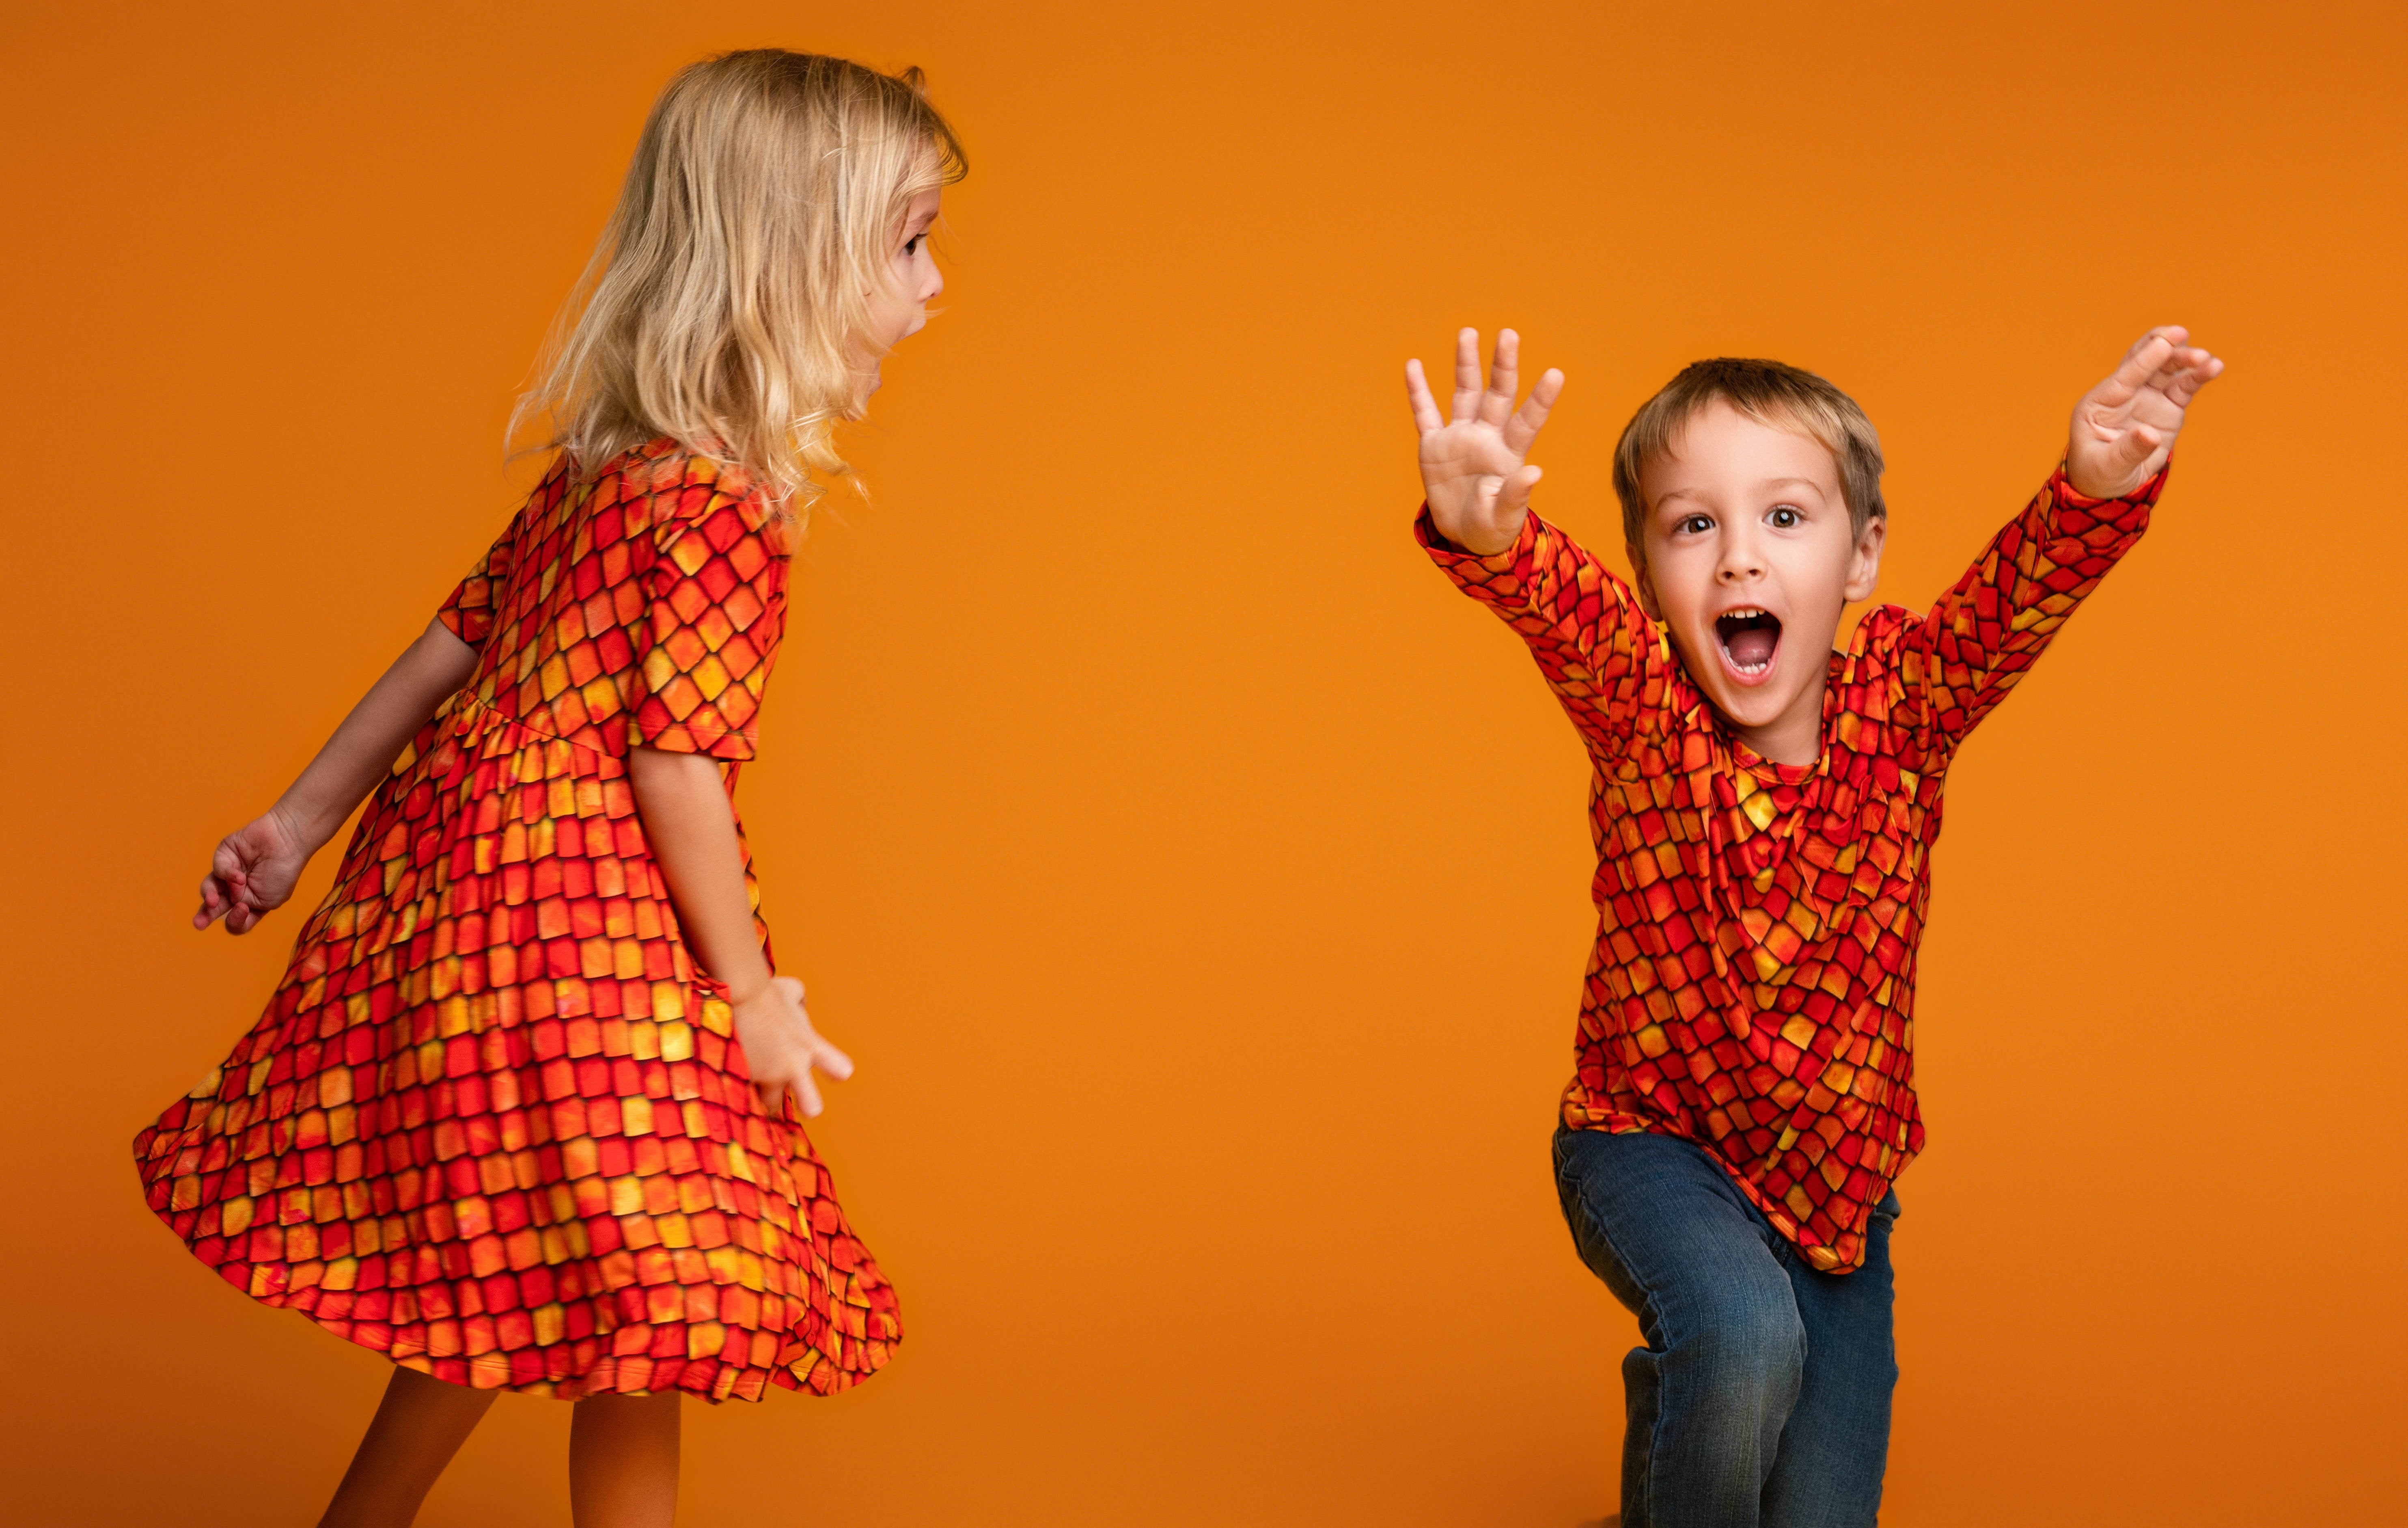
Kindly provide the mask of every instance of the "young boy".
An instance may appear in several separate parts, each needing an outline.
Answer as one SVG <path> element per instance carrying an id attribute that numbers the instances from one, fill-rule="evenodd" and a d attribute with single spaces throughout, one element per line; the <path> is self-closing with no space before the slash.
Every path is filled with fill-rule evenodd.
<path id="1" fill-rule="evenodd" d="M 1888 1238 L 1899 1207 L 1892 1184 L 1924 1142 L 1911 1063 L 1914 979 L 1945 773 L 1956 749 L 2145 527 L 2187 405 L 2223 365 L 2170 326 L 2151 331 L 2076 408 L 2063 466 L 1926 616 L 1886 605 L 1867 613 L 1843 653 L 1831 650 L 1844 605 L 1872 593 L 1886 530 L 1878 438 L 1857 405 L 1819 377 L 1771 361 L 1712 360 L 1690 366 L 1637 412 L 1621 438 L 1613 468 L 1635 588 L 1528 509 L 1540 470 L 1523 460 L 1564 384 L 1550 369 L 1517 411 L 1517 337 L 1501 331 L 1484 392 L 1474 330 L 1459 335 L 1452 420 L 1440 418 L 1417 361 L 1406 368 L 1427 501 L 1415 533 L 1441 569 L 1520 632 L 1592 754 L 1598 927 L 1554 1156 L 1561 1204 L 1582 1258 L 1639 1319 L 1646 1345 L 1627 1354 L 1623 1528 L 1855 1528 L 1876 1521 L 1895 1379 Z"/>

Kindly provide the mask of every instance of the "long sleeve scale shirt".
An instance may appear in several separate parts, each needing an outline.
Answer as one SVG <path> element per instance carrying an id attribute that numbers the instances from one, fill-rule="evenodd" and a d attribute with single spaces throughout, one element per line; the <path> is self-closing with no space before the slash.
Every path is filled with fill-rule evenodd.
<path id="1" fill-rule="evenodd" d="M 1415 534 L 1448 577 L 1520 633 L 1586 744 L 1594 765 L 1591 819 L 1599 863 L 1592 887 L 1600 925 L 1584 980 L 1573 1075 L 1561 1105 L 1567 1128 L 1674 1134 L 1703 1146 L 1816 1269 L 1845 1272 L 1861 1264 L 1868 1216 L 1925 1142 L 1912 1068 L 1915 960 L 1929 900 L 1929 853 L 1941 829 L 1943 781 L 1957 746 L 2028 670 L 2068 615 L 2144 531 L 2164 472 L 2126 498 L 2097 500 L 2077 494 L 2058 472 L 1928 613 L 1876 606 L 1829 661 L 1819 760 L 1804 766 L 1769 762 L 1734 738 L 1622 579 L 1534 512 L 1511 548 L 1487 558 L 1466 554 L 1439 536 L 1425 511 Z"/>

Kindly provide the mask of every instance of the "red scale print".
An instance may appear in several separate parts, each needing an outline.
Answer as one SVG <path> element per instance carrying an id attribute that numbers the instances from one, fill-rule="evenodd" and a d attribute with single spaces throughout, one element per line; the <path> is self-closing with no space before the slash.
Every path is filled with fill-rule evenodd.
<path id="1" fill-rule="evenodd" d="M 1703 1145 L 1815 1268 L 1846 1271 L 1860 1265 L 1868 1215 L 1924 1143 L 1912 1074 L 1914 962 L 1929 901 L 1928 853 L 1941 829 L 1942 780 L 1956 747 L 2028 670 L 2070 612 L 2144 531 L 2163 472 L 2127 499 L 2090 500 L 2056 477 L 1926 616 L 1885 605 L 1866 614 L 1845 652 L 1831 654 L 1820 761 L 1808 767 L 1772 764 L 1735 741 L 1618 577 L 1534 513 L 1512 548 L 1485 559 L 1453 551 L 1423 514 L 1416 534 L 1451 578 L 1521 633 L 1587 744 L 1596 767 L 1592 813 L 1600 929 L 1586 974 L 1573 1076 L 1562 1106 L 1569 1128 L 1670 1133 Z"/>
<path id="2" fill-rule="evenodd" d="M 849 1386 L 884 1364 L 900 1335 L 894 1294 L 848 1224 L 796 1117 L 766 1114 L 749 1082 L 722 989 L 693 966 L 637 815 L 623 760 L 635 744 L 721 758 L 730 789 L 755 743 L 755 717 L 784 621 L 786 530 L 740 483 L 664 440 L 621 459 L 589 484 L 557 466 L 439 615 L 481 653 L 473 679 L 420 734 L 367 805 L 331 893 L 307 924 L 266 1015 L 221 1066 L 136 1140 L 150 1205 L 200 1258 L 236 1287 L 448 1382 L 561 1396 L 682 1391 L 711 1399 L 758 1399 L 771 1382 L 824 1394 Z"/>

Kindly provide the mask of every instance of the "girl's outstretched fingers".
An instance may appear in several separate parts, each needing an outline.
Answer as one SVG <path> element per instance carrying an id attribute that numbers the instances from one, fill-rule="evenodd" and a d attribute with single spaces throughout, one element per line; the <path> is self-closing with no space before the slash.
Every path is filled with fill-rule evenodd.
<path id="1" fill-rule="evenodd" d="M 814 1031 L 810 1038 L 813 1066 L 837 1080 L 847 1080 L 853 1074 L 854 1065 L 850 1057 Z"/>
<path id="2" fill-rule="evenodd" d="M 807 1117 L 816 1117 L 823 1112 L 824 1103 L 818 1088 L 815 1073 L 823 1073 L 838 1081 L 852 1076 L 853 1066 L 849 1057 L 816 1033 L 806 1014 L 803 1020 L 805 1061 L 799 1072 L 799 1096 L 803 1112 Z"/>
<path id="3" fill-rule="evenodd" d="M 734 1008 L 736 1027 L 750 1074 L 765 1109 L 779 1114 L 789 1095 L 804 1117 L 816 1117 L 824 1108 L 815 1074 L 824 1073 L 839 1081 L 852 1075 L 854 1064 L 847 1055 L 817 1033 L 809 1017 L 802 983 L 790 976 L 773 976 L 767 987 Z"/>

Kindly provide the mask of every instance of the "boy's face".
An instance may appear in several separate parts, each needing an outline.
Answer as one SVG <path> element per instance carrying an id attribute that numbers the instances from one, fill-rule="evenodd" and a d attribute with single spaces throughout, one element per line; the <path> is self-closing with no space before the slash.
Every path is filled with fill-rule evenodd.
<path id="1" fill-rule="evenodd" d="M 1761 425 L 1717 399 L 1687 423 L 1670 454 L 1646 464 L 1640 480 L 1648 509 L 1641 546 L 1632 549 L 1642 608 L 1666 626 L 1690 676 L 1751 748 L 1782 762 L 1809 763 L 1819 756 L 1822 698 L 1828 663 L 1844 605 L 1872 593 L 1885 526 L 1879 517 L 1854 534 L 1834 460 L 1812 436 Z"/>

